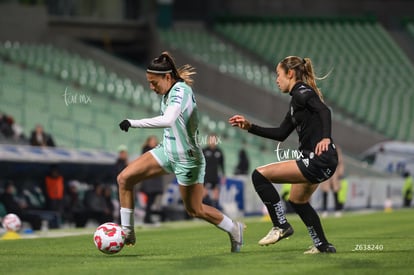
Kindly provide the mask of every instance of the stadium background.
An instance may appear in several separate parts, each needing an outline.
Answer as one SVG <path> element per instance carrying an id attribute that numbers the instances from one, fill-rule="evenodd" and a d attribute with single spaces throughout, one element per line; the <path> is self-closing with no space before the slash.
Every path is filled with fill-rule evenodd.
<path id="1" fill-rule="evenodd" d="M 151 133 L 161 137 L 161 130 L 142 130 L 126 135 L 118 130 L 118 123 L 125 117 L 146 117 L 159 114 L 159 99 L 147 89 L 144 67 L 149 60 L 164 50 L 172 51 L 179 64 L 188 63 L 194 65 L 197 70 L 195 89 L 201 112 L 201 137 L 213 131 L 220 135 L 226 158 L 226 167 L 230 179 L 237 161 L 237 151 L 245 145 L 249 154 L 251 168 L 277 160 L 275 151 L 277 143 L 243 134 L 227 125 L 227 118 L 234 113 L 242 113 L 256 122 L 272 126 L 284 116 L 288 98 L 281 96 L 274 84 L 274 67 L 277 61 L 288 55 L 308 56 L 313 59 L 318 73 L 323 75 L 331 71 L 329 78 L 319 83 L 333 112 L 333 137 L 345 154 L 346 173 L 350 183 L 347 208 L 383 207 L 385 199 L 391 199 L 396 207 L 400 207 L 402 181 L 397 170 L 398 163 L 391 163 L 387 173 L 374 169 L 361 159 L 361 154 L 376 144 L 386 141 L 410 142 L 414 140 L 413 110 L 414 102 L 414 64 L 414 25 L 412 16 L 414 1 L 405 0 L 395 1 L 279 1 L 108 1 L 0 1 L 0 111 L 10 114 L 22 127 L 27 136 L 38 122 L 52 135 L 59 146 L 58 150 L 34 149 L 19 141 L 1 138 L 0 159 L 0 175 L 2 180 L 12 179 L 22 184 L 29 185 L 40 181 L 51 163 L 58 163 L 66 179 L 112 181 L 114 176 L 107 172 L 116 156 L 116 148 L 121 144 L 127 144 L 132 155 L 138 155 L 145 138 Z M 244 183 L 244 208 L 255 212 L 260 206 L 247 178 L 233 178 Z M 280 146 L 293 151 L 297 146 L 294 135 Z M 317 207 L 319 199 L 317 194 L 314 199 Z"/>

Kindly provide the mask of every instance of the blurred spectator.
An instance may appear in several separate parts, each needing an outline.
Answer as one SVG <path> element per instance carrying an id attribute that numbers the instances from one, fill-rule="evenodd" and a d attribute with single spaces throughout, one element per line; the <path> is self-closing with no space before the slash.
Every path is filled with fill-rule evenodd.
<path id="1" fill-rule="evenodd" d="M 30 185 L 26 186 L 22 191 L 24 198 L 28 204 L 28 208 L 32 209 L 33 210 L 44 210 L 46 207 L 46 198 L 45 198 L 43 190 L 39 187 L 37 183 L 33 182 L 30 182 Z"/>
<path id="2" fill-rule="evenodd" d="M 88 218 L 94 219 L 96 221 L 100 224 L 107 222 L 113 222 L 113 217 L 112 210 L 108 207 L 107 202 L 104 196 L 104 185 L 97 183 L 99 184 L 95 184 L 93 189 L 86 192 L 84 199 L 84 203 Z"/>
<path id="3" fill-rule="evenodd" d="M 249 170 L 249 161 L 247 153 L 244 147 L 239 150 L 238 157 L 238 163 L 236 167 L 235 168 L 234 174 L 237 175 L 247 175 Z"/>
<path id="4" fill-rule="evenodd" d="M 13 125 L 14 121 L 13 117 L 10 116 L 4 113 L 1 113 L 0 116 L 0 131 L 3 136 L 7 138 L 10 138 L 14 136 Z"/>
<path id="5" fill-rule="evenodd" d="M 118 212 L 120 211 L 115 211 L 115 206 L 113 202 L 112 193 L 112 189 L 110 185 L 106 185 L 102 188 L 104 188 L 103 192 L 103 196 L 105 201 L 105 210 L 108 221 L 114 221 L 114 212 Z M 119 209 L 118 207 L 117 210 Z"/>
<path id="6" fill-rule="evenodd" d="M 163 180 L 161 176 L 160 176 L 145 180 L 141 184 L 140 191 L 146 195 L 146 203 L 145 210 L 144 223 L 151 224 L 153 223 L 152 216 L 154 214 L 158 214 L 161 216 L 161 220 L 164 220 L 163 215 L 161 211 L 161 206 L 158 204 L 156 204 L 157 200 L 159 201 L 164 191 Z M 159 142 L 156 136 L 151 135 L 147 139 L 145 143 L 142 148 L 142 154 L 146 153 L 157 146 Z M 154 211 L 154 207 L 158 208 L 158 211 Z"/>
<path id="7" fill-rule="evenodd" d="M 55 144 L 53 139 L 52 136 L 44 131 L 43 126 L 38 124 L 35 128 L 31 133 L 30 140 L 30 144 L 34 146 L 43 146 L 43 147 L 47 146 L 51 147 L 55 147 Z"/>
<path id="8" fill-rule="evenodd" d="M 338 193 L 338 209 L 341 211 L 343 211 L 346 201 L 348 193 L 348 187 L 349 185 L 347 177 L 346 178 L 343 174 L 340 180 L 340 189 Z M 337 215 L 338 217 L 338 214 Z"/>
<path id="9" fill-rule="evenodd" d="M 331 190 L 334 196 L 335 212 L 335 217 L 341 217 L 344 204 L 340 202 L 339 195 L 341 188 L 341 180 L 344 175 L 344 165 L 342 157 L 342 152 L 338 145 L 337 147 L 338 159 L 338 164 L 335 172 L 332 177 L 325 181 L 319 184 L 322 191 L 322 217 L 328 217 L 328 206 L 327 208 L 328 200 L 328 194 Z"/>
<path id="10" fill-rule="evenodd" d="M 23 222 L 28 222 L 33 230 L 40 230 L 42 221 L 42 219 L 40 215 L 29 213 L 27 209 L 27 204 L 18 199 L 16 195 L 17 193 L 16 187 L 12 181 L 8 181 L 5 186 L 4 193 L 0 195 L 0 201 L 4 206 L 8 214 L 9 213 L 13 213 L 17 215 Z"/>
<path id="11" fill-rule="evenodd" d="M 115 164 L 115 177 L 128 165 L 129 161 L 128 151 L 127 146 L 123 145 L 120 145 L 118 148 L 118 157 Z"/>
<path id="12" fill-rule="evenodd" d="M 280 195 L 283 200 L 285 204 L 285 212 L 288 213 L 295 213 L 295 212 L 292 206 L 289 201 L 289 198 L 291 190 L 291 184 L 287 183 L 285 183 L 284 185 L 283 183 L 280 193 Z"/>
<path id="13" fill-rule="evenodd" d="M 14 118 L 4 113 L 0 113 L 0 134 L 9 139 L 12 139 L 16 141 L 24 141 L 26 140 L 23 129 L 21 126 L 14 121 Z"/>
<path id="14" fill-rule="evenodd" d="M 50 210 L 55 211 L 62 215 L 64 206 L 63 202 L 64 192 L 64 178 L 60 173 L 56 165 L 51 165 L 49 174 L 45 178 L 45 186 L 47 205 L 47 209 Z"/>
<path id="15" fill-rule="evenodd" d="M 218 208 L 218 204 L 220 188 L 220 181 L 224 182 L 225 178 L 224 157 L 222 150 L 217 146 L 220 141 L 216 134 L 210 134 L 208 137 L 208 142 L 207 147 L 203 148 L 203 153 L 205 157 L 206 163 L 205 181 L 204 182 L 206 190 L 205 198 L 204 199 L 204 203 L 212 205 L 214 207 Z"/>
<path id="16" fill-rule="evenodd" d="M 120 145 L 118 148 L 118 156 L 114 166 L 114 171 L 113 180 L 114 186 L 118 187 L 116 179 L 119 173 L 127 166 L 129 162 L 129 158 L 128 149 L 126 145 Z M 116 188 L 114 196 L 116 198 L 112 200 L 113 204 L 116 209 L 119 209 L 120 205 L 119 206 L 118 192 L 118 188 Z M 115 222 L 119 222 L 120 217 L 119 216 L 120 212 L 117 210 L 118 211 L 114 211 L 113 216 Z"/>
<path id="17" fill-rule="evenodd" d="M 403 207 L 410 207 L 411 205 L 412 198 L 413 194 L 413 188 L 414 182 L 413 178 L 410 173 L 411 172 L 406 171 L 403 175 L 404 179 L 404 183 L 402 192 L 403 198 Z"/>
<path id="18" fill-rule="evenodd" d="M 80 183 L 75 180 L 73 180 L 68 183 L 68 189 L 64 196 L 64 215 L 63 217 L 67 222 L 75 224 L 75 227 L 84 227 L 88 219 L 83 201 L 80 197 L 79 191 L 79 187 Z"/>

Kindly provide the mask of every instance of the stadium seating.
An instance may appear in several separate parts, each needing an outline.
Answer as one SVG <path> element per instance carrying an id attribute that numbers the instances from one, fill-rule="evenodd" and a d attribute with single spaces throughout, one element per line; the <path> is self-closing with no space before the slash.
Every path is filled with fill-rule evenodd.
<path id="1" fill-rule="evenodd" d="M 194 28 L 180 30 L 159 30 L 159 35 L 160 39 L 174 48 L 180 48 L 185 50 L 196 58 L 204 62 L 214 65 L 223 73 L 229 73 L 252 82 L 263 87 L 267 90 L 277 95 L 277 88 L 274 84 L 275 73 L 264 64 L 258 62 L 241 54 L 236 48 L 229 44 L 212 35 L 204 29 Z"/>
<path id="2" fill-rule="evenodd" d="M 23 125 L 26 131 L 33 129 L 35 124 L 40 123 L 55 136 L 59 145 L 79 148 L 83 147 L 104 149 L 114 151 L 120 143 L 131 143 L 126 136 L 115 130 L 120 119 L 130 114 L 122 103 L 108 98 L 113 96 L 114 92 L 109 84 L 111 80 L 118 81 L 115 75 L 106 76 L 106 71 L 89 60 L 84 61 L 77 57 L 52 46 L 36 45 L 21 45 L 17 43 L 6 42 L 0 47 L 3 59 L 12 63 L 1 62 L 4 79 L 1 85 L 1 110 L 14 116 L 16 120 Z M 100 75 L 99 79 L 108 79 L 102 92 L 107 93 L 108 97 L 101 95 L 99 89 L 100 82 L 96 80 L 96 86 L 92 87 L 94 71 Z M 82 74 L 76 73 L 89 65 L 89 71 Z M 145 137 L 141 136 L 138 141 L 142 144 Z M 43 59 L 44 64 L 40 64 L 37 60 Z M 56 68 L 50 70 L 48 66 Z M 140 112 L 134 110 L 135 115 Z"/>
<path id="3" fill-rule="evenodd" d="M 262 22 L 226 22 L 216 24 L 215 30 L 240 46 L 245 47 L 270 63 L 292 54 L 311 57 L 315 64 L 317 72 L 323 75 L 333 69 L 328 78 L 320 84 L 326 98 L 347 113 L 364 123 L 391 138 L 402 140 L 414 140 L 412 124 L 407 117 L 412 117 L 412 109 L 402 102 L 410 101 L 414 93 L 410 87 L 414 87 L 414 67 L 408 58 L 377 21 L 369 20 L 277 20 L 260 21 Z"/>

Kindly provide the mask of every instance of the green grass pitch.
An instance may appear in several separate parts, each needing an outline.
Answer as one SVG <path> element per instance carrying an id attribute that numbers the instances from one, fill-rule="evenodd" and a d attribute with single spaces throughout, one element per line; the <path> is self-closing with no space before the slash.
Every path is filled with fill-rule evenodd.
<path id="1" fill-rule="evenodd" d="M 241 253 L 229 253 L 230 247 L 227 234 L 204 222 L 198 221 L 176 222 L 166 223 L 156 228 L 137 228 L 137 244 L 133 247 L 124 247 L 120 253 L 113 255 L 105 255 L 97 250 L 92 242 L 93 229 L 83 229 L 78 231 L 83 234 L 77 236 L 40 238 L 0 241 L 0 269 L 2 274 L 143 274 L 319 274 L 414 274 L 414 210 L 396 210 L 390 213 L 378 212 L 361 214 L 347 213 L 341 218 L 333 218 L 322 219 L 328 239 L 336 246 L 338 253 L 332 254 L 303 255 L 303 252 L 312 244 L 305 227 L 296 215 L 288 215 L 289 220 L 296 230 L 293 236 L 274 245 L 263 247 L 257 245 L 257 241 L 267 233 L 271 226 L 270 222 L 257 217 L 243 219 L 247 226 L 245 233 L 245 244 Z M 70 230 L 66 229 L 66 233 L 78 233 L 75 229 Z M 59 232 L 49 231 L 51 235 Z"/>

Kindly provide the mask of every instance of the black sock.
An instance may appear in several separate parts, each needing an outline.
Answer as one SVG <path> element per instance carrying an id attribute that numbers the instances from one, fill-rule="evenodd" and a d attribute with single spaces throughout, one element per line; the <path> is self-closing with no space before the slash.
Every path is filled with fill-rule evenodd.
<path id="1" fill-rule="evenodd" d="M 312 240 L 314 244 L 318 249 L 327 245 L 328 243 L 326 238 L 318 215 L 314 209 L 309 203 L 301 204 L 297 204 L 290 201 L 291 205 L 307 227 L 309 233 Z"/>
<path id="2" fill-rule="evenodd" d="M 261 199 L 265 205 L 267 209 L 274 226 L 275 227 L 286 229 L 290 227 L 290 225 L 287 221 L 283 204 L 277 191 L 273 184 L 268 180 L 261 174 L 256 170 L 252 174 L 252 180 L 256 191 Z"/>
<path id="3" fill-rule="evenodd" d="M 328 192 L 323 192 L 322 195 L 322 209 L 323 211 L 327 211 L 327 204 Z"/>

